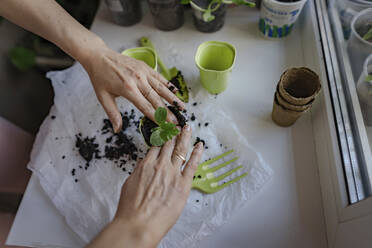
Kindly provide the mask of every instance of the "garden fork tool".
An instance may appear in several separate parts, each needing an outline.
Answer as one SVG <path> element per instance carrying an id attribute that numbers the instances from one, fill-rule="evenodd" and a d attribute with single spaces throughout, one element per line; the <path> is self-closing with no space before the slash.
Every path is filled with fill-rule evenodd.
<path id="1" fill-rule="evenodd" d="M 244 166 L 239 166 L 224 173 L 216 177 L 213 173 L 219 170 L 236 161 L 239 158 L 237 157 L 213 167 L 210 167 L 210 165 L 228 155 L 235 151 L 234 150 L 230 150 L 218 156 L 204 162 L 199 165 L 194 175 L 192 184 L 192 188 L 209 194 L 214 193 L 239 180 L 248 175 L 248 173 L 245 173 L 229 181 L 225 182 L 221 184 L 219 182 L 240 169 Z"/>

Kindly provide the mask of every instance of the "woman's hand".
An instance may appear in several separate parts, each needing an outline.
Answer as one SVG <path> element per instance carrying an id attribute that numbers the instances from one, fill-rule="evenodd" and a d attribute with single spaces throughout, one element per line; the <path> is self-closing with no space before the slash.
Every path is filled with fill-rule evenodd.
<path id="1" fill-rule="evenodd" d="M 191 135 L 190 127 L 186 125 L 179 136 L 175 139 L 166 143 L 163 147 L 152 147 L 145 158 L 137 164 L 136 168 L 132 174 L 126 181 L 123 187 L 119 204 L 116 215 L 113 221 L 92 243 L 90 247 L 107 247 L 107 243 L 112 247 L 155 247 L 177 221 L 185 205 L 190 192 L 194 174 L 200 161 L 203 149 L 203 145 L 199 142 L 194 148 L 192 154 L 183 171 L 180 170 L 184 162 L 182 158 L 187 156 Z"/>
<path id="2" fill-rule="evenodd" d="M 98 99 L 102 105 L 113 125 L 114 131 L 117 132 L 121 129 L 122 119 L 115 101 L 115 97 L 122 96 L 130 101 L 146 116 L 154 121 L 154 114 L 157 107 L 165 107 L 163 100 L 164 99 L 173 106 L 175 101 L 182 110 L 184 105 L 169 88 L 172 84 L 163 78 L 163 76 L 151 68 L 145 63 L 113 51 L 103 44 L 97 50 L 96 48 L 92 56 L 87 59 L 80 61 L 88 73 L 95 90 Z M 177 123 L 176 117 L 168 110 L 168 121 Z"/>

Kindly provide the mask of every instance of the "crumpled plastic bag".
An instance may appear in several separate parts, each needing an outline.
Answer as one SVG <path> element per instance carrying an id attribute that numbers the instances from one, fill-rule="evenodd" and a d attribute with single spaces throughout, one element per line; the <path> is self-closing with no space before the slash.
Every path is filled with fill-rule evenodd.
<path id="1" fill-rule="evenodd" d="M 97 100 L 87 74 L 79 63 L 64 71 L 48 72 L 47 77 L 51 79 L 55 94 L 54 105 L 41 127 L 34 145 L 30 162 L 28 166 L 38 177 L 41 185 L 56 207 L 65 218 L 67 223 L 78 236 L 87 243 L 97 235 L 107 223 L 111 221 L 116 211 L 122 185 L 129 175 L 135 169 L 135 162 L 130 155 L 125 155 L 118 160 L 110 160 L 104 157 L 105 146 L 113 145 L 108 140 L 113 134 L 104 130 L 104 121 L 107 117 L 103 109 Z M 162 240 L 159 247 L 194 247 L 197 241 L 210 234 L 218 227 L 224 224 L 228 219 L 263 187 L 268 181 L 272 174 L 270 167 L 266 164 L 258 153 L 254 151 L 223 107 L 218 105 L 215 96 L 210 96 L 197 86 L 197 81 L 189 78 L 191 89 L 190 101 L 187 107 L 189 120 L 193 114 L 196 120 L 188 122 L 193 130 L 192 146 L 197 137 L 206 141 L 206 147 L 202 161 L 218 155 L 227 150 L 234 149 L 234 153 L 224 159 L 226 161 L 234 156 L 239 156 L 238 160 L 226 168 L 217 172 L 219 174 L 242 164 L 244 168 L 223 181 L 226 181 L 248 171 L 248 176 L 218 192 L 214 194 L 205 194 L 192 190 L 183 212 L 176 224 Z M 142 115 L 132 104 L 125 99 L 118 97 L 117 102 L 121 113 L 133 116 L 132 124 L 124 131 L 138 149 L 134 158 L 144 157 L 147 149 L 142 137 L 137 129 L 136 122 Z M 99 158 L 93 158 L 88 165 L 84 159 L 79 153 L 76 144 L 77 138 L 94 137 L 100 151 Z"/>

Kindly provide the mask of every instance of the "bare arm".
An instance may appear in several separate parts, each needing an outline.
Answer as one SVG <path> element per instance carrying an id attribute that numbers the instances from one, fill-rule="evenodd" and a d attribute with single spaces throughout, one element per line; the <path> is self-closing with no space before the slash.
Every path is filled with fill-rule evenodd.
<path id="1" fill-rule="evenodd" d="M 123 96 L 133 103 L 138 109 L 151 119 L 154 120 L 154 112 L 157 107 L 165 107 L 163 100 L 164 99 L 172 105 L 175 100 L 182 109 L 184 105 L 183 102 L 178 99 L 168 88 L 171 84 L 158 73 L 153 70 L 143 62 L 124 56 L 113 51 L 106 46 L 101 38 L 81 25 L 53 0 L 0 0 L 0 15 L 30 31 L 37 34 L 59 46 L 61 49 L 81 63 L 89 75 L 98 99 L 101 103 L 111 121 L 116 132 L 121 130 L 122 120 L 115 101 L 116 97 Z M 175 117 L 170 111 L 168 121 L 177 122 Z"/>

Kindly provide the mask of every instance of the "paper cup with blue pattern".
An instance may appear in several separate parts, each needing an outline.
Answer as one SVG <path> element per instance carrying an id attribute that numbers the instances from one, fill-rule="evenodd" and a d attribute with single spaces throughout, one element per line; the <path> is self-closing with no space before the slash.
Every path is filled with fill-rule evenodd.
<path id="1" fill-rule="evenodd" d="M 260 18 L 259 25 L 259 29 L 266 37 L 273 38 L 281 38 L 289 35 L 297 19 L 301 12 L 303 7 L 307 0 L 301 0 L 290 2 L 291 1 L 268 0 L 263 0 L 261 6 Z"/>

